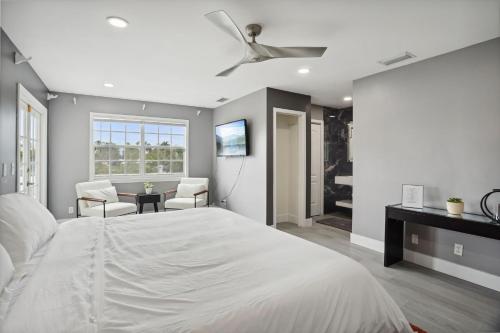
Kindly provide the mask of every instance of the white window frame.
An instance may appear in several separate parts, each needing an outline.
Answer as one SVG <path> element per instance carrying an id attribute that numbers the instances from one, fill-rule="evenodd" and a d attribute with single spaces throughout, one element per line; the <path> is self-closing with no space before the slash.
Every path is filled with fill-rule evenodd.
<path id="1" fill-rule="evenodd" d="M 90 112 L 89 133 L 89 181 L 108 179 L 113 182 L 118 183 L 148 182 L 167 181 L 178 181 L 183 177 L 189 177 L 189 154 L 190 150 L 189 143 L 189 120 L 169 118 L 131 115 L 113 114 Z M 144 132 L 142 128 L 144 123 L 155 123 L 169 125 L 182 125 L 186 127 L 185 135 L 184 174 L 168 174 L 164 175 L 158 174 L 146 175 L 148 174 L 134 175 L 95 175 L 94 137 L 93 124 L 94 120 L 125 121 L 142 122 L 141 129 L 141 143 L 144 143 Z M 141 162 L 144 162 L 144 146 L 141 145 Z"/>

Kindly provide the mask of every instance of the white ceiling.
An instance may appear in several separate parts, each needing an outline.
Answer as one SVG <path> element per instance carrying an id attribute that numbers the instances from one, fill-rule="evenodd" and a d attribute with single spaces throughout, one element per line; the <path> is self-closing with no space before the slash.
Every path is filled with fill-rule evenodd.
<path id="1" fill-rule="evenodd" d="M 315 104 L 330 106 L 344 106 L 343 96 L 352 94 L 352 80 L 399 66 L 384 67 L 376 61 L 410 51 L 418 57 L 399 65 L 418 61 L 500 36 L 500 0 L 338 0 L 264 0 L 242 1 L 231 0 L 127 1 L 40 1 L 2 1 L 2 24 L 4 29 L 25 56 L 33 56 L 31 64 L 51 91 L 56 91 L 208 107 L 221 105 L 215 102 L 220 96 L 234 99 L 267 86 L 311 95 Z M 242 52 L 237 41 L 225 34 L 204 18 L 203 14 L 220 9 L 227 10 L 243 32 L 246 24 L 259 23 L 263 25 L 263 34 L 256 40 L 265 44 L 280 46 L 328 46 L 323 58 L 274 60 L 257 64 L 244 65 L 228 78 L 214 77 L 217 73 L 239 61 Z M 131 23 L 127 29 L 119 30 L 108 25 L 104 18 L 111 15 L 123 17 Z M 311 67 L 310 75 L 302 76 L 295 72 L 302 66 Z M 114 82 L 115 88 L 103 88 L 104 81 Z"/>

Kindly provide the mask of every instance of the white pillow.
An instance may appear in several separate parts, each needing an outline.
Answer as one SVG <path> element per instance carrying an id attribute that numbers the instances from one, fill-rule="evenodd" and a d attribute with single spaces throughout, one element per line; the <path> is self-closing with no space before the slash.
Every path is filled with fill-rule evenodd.
<path id="1" fill-rule="evenodd" d="M 0 242 L 9 254 L 14 265 L 25 263 L 40 247 L 50 239 L 55 232 L 58 226 L 54 217 L 45 207 L 32 197 L 19 193 L 0 195 Z"/>
<path id="2" fill-rule="evenodd" d="M 106 204 L 110 203 L 117 202 L 119 201 L 116 189 L 114 186 L 112 186 L 107 188 L 92 190 L 87 190 L 84 194 L 85 197 L 87 197 L 106 200 Z M 94 207 L 102 204 L 103 203 L 91 201 L 87 201 L 88 208 L 89 207 Z"/>
<path id="3" fill-rule="evenodd" d="M 14 273 L 14 268 L 13 264 L 9 255 L 3 246 L 0 243 L 0 294 L 1 294 L 4 288 L 8 283 L 11 279 Z"/>
<path id="4" fill-rule="evenodd" d="M 205 185 L 201 184 L 179 184 L 177 188 L 176 198 L 193 198 L 195 193 L 205 190 Z"/>

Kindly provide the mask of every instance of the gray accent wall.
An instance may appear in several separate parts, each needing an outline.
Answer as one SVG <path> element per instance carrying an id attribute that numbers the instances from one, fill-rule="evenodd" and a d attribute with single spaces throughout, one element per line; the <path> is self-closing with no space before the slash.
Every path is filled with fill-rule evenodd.
<path id="1" fill-rule="evenodd" d="M 353 229 L 354 233 L 382 241 L 384 237 L 384 206 L 401 202 L 401 185 L 405 183 L 425 185 L 425 206 L 444 208 L 446 199 L 451 196 L 463 197 L 465 204 L 465 211 L 480 212 L 480 199 L 487 192 L 500 186 L 500 38 L 489 41 L 436 57 L 354 81 L 354 123 L 356 130 L 354 138 L 354 190 Z M 406 238 L 412 233 L 419 233 L 419 246 L 405 244 L 412 250 L 487 272 L 500 276 L 500 245 L 499 241 L 443 230 L 407 225 Z M 464 244 L 463 257 L 453 255 L 453 243 Z M 500 197 L 495 197 L 492 201 L 500 202 Z"/>
<path id="2" fill-rule="evenodd" d="M 250 155 L 245 157 L 216 157 L 215 148 L 213 153 L 214 159 L 214 183 L 217 202 L 225 197 L 231 192 L 231 188 L 234 186 L 232 193 L 227 199 L 227 206 L 230 210 L 266 224 L 266 204 L 268 195 L 266 191 L 266 154 L 267 150 L 266 133 L 266 111 L 267 89 L 265 88 L 225 104 L 214 110 L 213 126 L 241 119 L 246 119 L 247 123 L 250 148 Z M 239 179 L 238 172 L 242 167 Z M 216 140 L 214 134 L 212 140 Z"/>
<path id="3" fill-rule="evenodd" d="M 17 147 L 17 84 L 20 83 L 37 99 L 45 106 L 47 107 L 46 95 L 48 91 L 47 87 L 35 72 L 29 63 L 15 65 L 14 60 L 14 52 L 19 51 L 2 29 L 1 31 L 1 52 L 0 69 L 1 73 L 0 86 L 0 194 L 8 193 L 16 191 L 16 176 L 11 176 L 11 163 L 16 163 L 17 159 L 16 151 Z M 2 177 L 1 171 L 2 163 L 5 163 L 7 167 L 7 177 Z M 49 112 L 49 123 L 50 121 L 50 110 Z"/>
<path id="4" fill-rule="evenodd" d="M 50 101 L 49 107 L 50 111 L 48 146 L 49 146 L 49 176 L 48 180 L 49 198 L 49 208 L 57 218 L 69 218 L 68 207 L 75 207 L 76 194 L 75 187 L 76 183 L 89 180 L 89 140 L 90 112 L 146 116 L 185 119 L 189 120 L 189 177 L 210 177 L 212 173 L 213 129 L 213 110 L 196 107 L 146 102 L 146 110 L 142 110 L 143 101 L 138 101 L 82 95 L 59 93 L 59 98 Z M 143 181 L 135 183 L 116 183 L 117 190 L 124 192 L 143 192 Z M 178 182 L 161 182 L 156 184 L 155 191 L 162 192 L 166 190 L 175 188 Z M 73 97 L 76 97 L 77 104 L 73 105 Z M 202 110 L 198 117 L 197 110 Z"/>

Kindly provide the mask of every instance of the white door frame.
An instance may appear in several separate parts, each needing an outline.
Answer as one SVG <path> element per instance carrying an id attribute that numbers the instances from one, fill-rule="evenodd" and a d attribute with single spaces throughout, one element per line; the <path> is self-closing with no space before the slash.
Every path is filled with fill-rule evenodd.
<path id="1" fill-rule="evenodd" d="M 40 166 L 40 201 L 45 207 L 47 204 L 47 129 L 47 108 L 32 95 L 22 84 L 18 83 L 17 88 L 17 108 L 16 145 L 17 162 L 16 165 L 16 190 L 19 189 L 19 176 L 18 169 L 20 164 L 19 145 L 20 145 L 18 132 L 19 130 L 19 114 L 21 111 L 21 101 L 29 105 L 40 113 Z"/>
<path id="2" fill-rule="evenodd" d="M 289 110 L 278 108 L 273 108 L 273 227 L 276 228 L 277 222 L 277 171 L 276 167 L 277 165 L 276 161 L 277 133 L 277 115 L 282 114 L 294 116 L 298 118 L 298 174 L 303 176 L 298 178 L 298 201 L 297 218 L 299 226 L 310 226 L 310 221 L 306 217 L 306 182 L 307 178 L 306 173 L 306 113 L 302 111 Z"/>
<path id="3" fill-rule="evenodd" d="M 321 189 L 320 194 L 321 195 L 320 200 L 320 209 L 321 215 L 324 215 L 324 122 L 323 120 L 311 119 L 311 125 L 316 124 L 320 125 L 320 138 L 321 142 L 320 153 L 320 160 L 321 158 L 320 169 L 321 174 L 320 177 L 320 185 Z"/>

